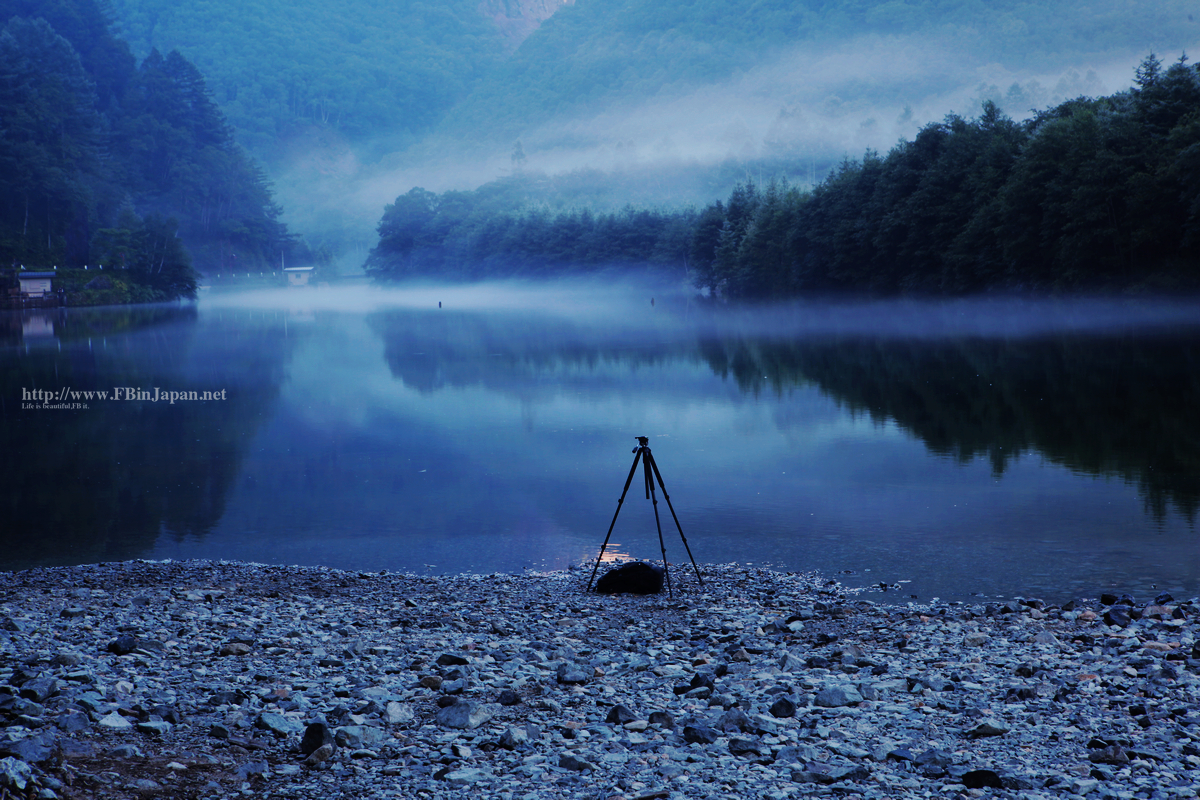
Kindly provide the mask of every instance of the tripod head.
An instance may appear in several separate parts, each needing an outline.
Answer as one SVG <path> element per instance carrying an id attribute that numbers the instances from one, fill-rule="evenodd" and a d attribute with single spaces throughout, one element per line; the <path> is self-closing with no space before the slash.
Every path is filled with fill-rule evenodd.
<path id="1" fill-rule="evenodd" d="M 642 447 L 648 447 L 648 437 L 644 436 L 638 436 L 634 438 L 636 438 L 639 443 L 639 448 L 636 448 L 632 451 L 635 452 Z"/>

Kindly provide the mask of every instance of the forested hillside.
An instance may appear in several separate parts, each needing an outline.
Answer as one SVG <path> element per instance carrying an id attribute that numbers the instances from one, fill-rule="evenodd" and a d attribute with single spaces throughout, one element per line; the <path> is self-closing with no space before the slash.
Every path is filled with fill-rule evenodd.
<path id="1" fill-rule="evenodd" d="M 112 0 L 122 31 L 137 54 L 177 49 L 205 73 L 216 99 L 244 144 L 261 157 L 271 159 L 279 140 L 310 124 L 337 130 L 376 155 L 408 145 L 433 125 L 483 77 L 499 65 L 506 54 L 505 38 L 492 20 L 482 14 L 478 0 L 446 0 L 436 3 L 381 0 L 290 0 L 228 0 L 204 3 L 180 3 L 173 0 Z"/>
<path id="2" fill-rule="evenodd" d="M 773 178 L 764 186 L 747 180 L 728 197 L 699 211 L 628 210 L 604 216 L 571 207 L 553 211 L 523 189 L 522 179 L 500 182 L 471 193 L 410 191 L 385 210 L 367 269 L 381 278 L 561 274 L 611 265 L 652 265 L 687 270 L 695 283 L 714 294 L 744 298 L 782 297 L 812 291 L 959 293 L 997 289 L 1195 288 L 1200 282 L 1200 69 L 1181 60 L 1166 68 L 1152 55 L 1137 67 L 1135 85 L 1127 91 L 1097 99 L 1079 98 L 1042 111 L 1026 122 L 1015 122 L 988 100 L 977 119 L 951 115 L 881 156 L 869 150 L 861 160 L 847 160 L 810 192 Z"/>
<path id="3" fill-rule="evenodd" d="M 124 266 L 129 272 L 111 275 L 110 282 L 131 280 L 143 287 L 137 298 L 173 297 L 194 292 L 193 262 L 206 271 L 277 264 L 283 252 L 302 258 L 304 249 L 281 222 L 263 173 L 233 140 L 233 134 L 210 95 L 201 72 L 176 51 L 165 56 L 153 50 L 139 65 L 124 42 L 113 36 L 109 21 L 94 0 L 0 0 L 0 258 L 5 263 L 81 266 L 88 263 Z"/>

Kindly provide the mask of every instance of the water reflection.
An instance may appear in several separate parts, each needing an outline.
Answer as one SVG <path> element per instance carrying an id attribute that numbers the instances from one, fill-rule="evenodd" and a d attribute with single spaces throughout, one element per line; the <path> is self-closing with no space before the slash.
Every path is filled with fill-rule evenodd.
<path id="1" fill-rule="evenodd" d="M 238 475 L 240 459 L 277 396 L 288 351 L 281 326 L 241 320 L 236 331 L 198 327 L 195 307 L 164 307 L 64 310 L 40 320 L 7 318 L 4 328 L 12 332 L 19 321 L 23 339 L 0 349 L 0 445 L 6 455 L 0 467 L 5 519 L 0 539 L 4 568 L 57 563 L 81 563 L 146 556 L 161 537 L 204 536 L 224 515 L 227 491 Z M 156 391 L 225 391 L 224 400 L 168 403 L 150 401 Z M 53 393 L 47 403 L 38 392 Z"/>
<path id="2" fill-rule="evenodd" d="M 794 342 L 735 339 L 705 342 L 703 350 L 711 369 L 736 381 L 743 391 L 756 392 L 768 387 L 777 393 L 798 385 L 814 384 L 853 414 L 864 414 L 879 424 L 891 420 L 921 440 L 931 452 L 963 463 L 985 457 L 998 477 L 1021 455 L 1035 453 L 1072 471 L 1122 479 L 1137 486 L 1151 512 L 1161 519 L 1170 505 L 1193 521 L 1200 501 L 1200 343 L 1195 337 L 1162 335 L 1069 335 L 1051 338 L 926 340 L 849 338 Z"/>
<path id="3" fill-rule="evenodd" d="M 853 570 L 860 584 L 911 580 L 904 591 L 922 595 L 1094 593 L 1105 588 L 1194 592 L 1200 588 L 1200 554 L 1193 529 L 1200 489 L 1200 434 L 1192 410 L 1200 405 L 1194 307 L 1115 304 L 820 304 L 750 312 L 692 308 L 659 294 L 653 313 L 616 295 L 538 295 L 537 308 L 522 307 L 511 291 L 493 308 L 480 292 L 373 293 L 370 313 L 354 312 L 351 294 L 326 293 L 230 297 L 183 308 L 68 310 L 27 326 L 25 317 L 5 318 L 0 428 L 7 458 L 2 567 L 136 557 L 197 557 L 439 572 L 536 569 L 595 559 L 627 472 L 635 435 L 647 435 L 693 552 L 700 562 L 751 561 L 792 569 Z M 192 404 L 110 403 L 96 410 L 21 410 L 22 389 L 64 386 L 226 388 L 228 401 Z M 658 558 L 652 510 L 634 488 L 613 532 L 623 556 Z M 672 563 L 687 563 L 681 543 L 665 541 Z"/>

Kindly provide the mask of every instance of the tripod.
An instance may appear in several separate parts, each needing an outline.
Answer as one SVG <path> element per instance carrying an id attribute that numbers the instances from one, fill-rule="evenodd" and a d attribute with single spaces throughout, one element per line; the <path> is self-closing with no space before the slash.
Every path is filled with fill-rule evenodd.
<path id="1" fill-rule="evenodd" d="M 587 590 L 590 590 L 599 565 L 610 538 L 623 503 L 641 459 L 643 466 L 646 498 L 652 500 L 669 596 L 673 598 L 668 565 L 654 489 L 654 479 L 656 479 L 670 510 L 686 550 L 693 565 L 699 584 L 703 587 L 703 582 L 683 532 L 648 444 L 648 437 L 638 435 L 639 446 L 632 451 L 635 456 L 614 516 L 589 580 Z"/>

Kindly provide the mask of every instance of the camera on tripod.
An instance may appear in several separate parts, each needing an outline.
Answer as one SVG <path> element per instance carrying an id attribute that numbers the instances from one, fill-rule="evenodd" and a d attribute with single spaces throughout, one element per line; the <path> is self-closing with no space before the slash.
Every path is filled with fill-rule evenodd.
<path id="1" fill-rule="evenodd" d="M 597 571 L 610 538 L 623 503 L 637 469 L 640 460 L 643 464 L 646 498 L 652 500 L 664 570 L 669 596 L 673 598 L 670 576 L 654 489 L 654 483 L 656 479 L 669 508 L 697 577 L 700 587 L 703 582 L 667 492 L 658 468 L 648 445 L 649 436 L 635 436 L 640 445 L 633 450 L 635 457 L 621 495 L 618 501 L 618 506 L 588 582 L 587 590 L 590 591 Z"/>

